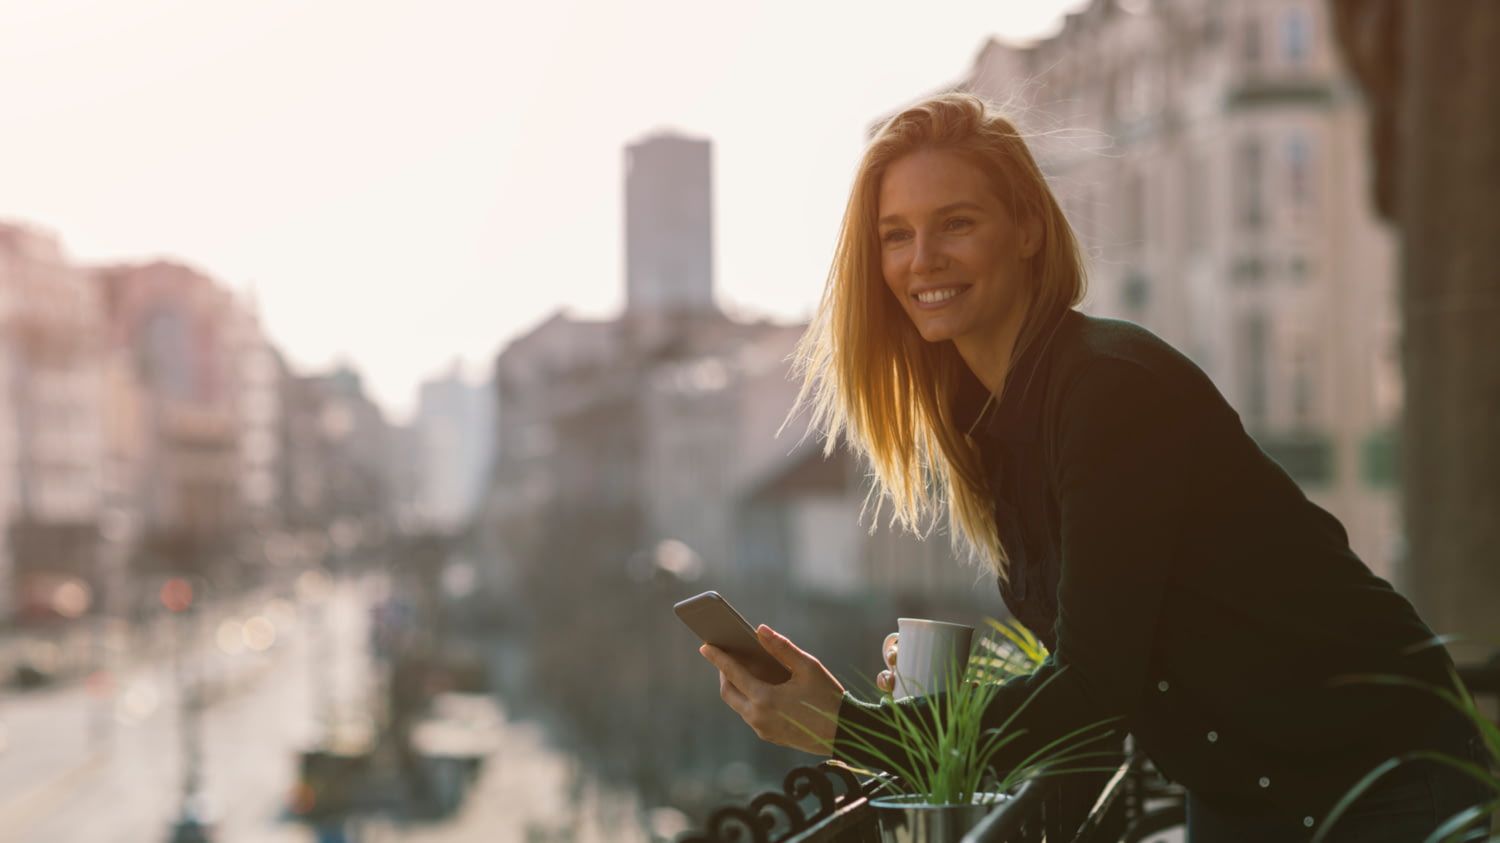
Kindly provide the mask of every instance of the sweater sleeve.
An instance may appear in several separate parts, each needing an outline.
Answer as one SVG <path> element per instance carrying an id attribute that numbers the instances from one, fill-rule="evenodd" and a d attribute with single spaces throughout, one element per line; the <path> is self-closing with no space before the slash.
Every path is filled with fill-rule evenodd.
<path id="1" fill-rule="evenodd" d="M 1051 478 L 1058 499 L 1062 537 L 1055 652 L 1035 672 L 1008 680 L 984 714 L 986 727 L 1023 731 L 996 763 L 1011 767 L 1055 739 L 1131 716 L 1144 690 L 1169 563 L 1185 529 L 1190 470 L 1205 414 L 1153 372 L 1131 361 L 1108 358 L 1094 361 L 1065 384 L 1046 424 Z M 857 763 L 875 764 L 854 738 L 853 730 L 879 730 L 882 720 L 869 704 L 845 700 L 833 754 Z M 920 699 L 880 705 L 906 705 L 929 718 L 942 707 Z M 889 753 L 900 749 L 892 741 L 881 748 Z"/>

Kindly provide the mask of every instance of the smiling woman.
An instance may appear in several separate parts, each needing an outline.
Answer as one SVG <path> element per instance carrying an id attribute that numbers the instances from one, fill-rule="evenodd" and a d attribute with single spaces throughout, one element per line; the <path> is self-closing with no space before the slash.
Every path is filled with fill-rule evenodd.
<path id="1" fill-rule="evenodd" d="M 883 180 L 879 194 L 879 229 L 882 248 L 881 268 L 886 283 L 925 342 L 953 341 L 960 355 L 992 392 L 997 390 L 1008 365 L 1007 354 L 1019 332 L 1025 312 L 1024 263 L 1036 253 L 1041 233 L 1035 216 L 1017 220 L 1000 197 L 992 192 L 982 170 L 955 151 L 927 148 L 893 162 Z"/>
<path id="2" fill-rule="evenodd" d="M 961 381 L 976 376 L 991 396 L 999 396 L 1012 356 L 1037 343 L 1048 320 L 1027 317 L 1055 313 L 1081 304 L 1085 290 L 1083 262 L 1073 230 L 1016 125 L 971 97 L 948 97 L 915 107 L 888 124 L 866 150 L 851 192 L 820 314 L 798 348 L 797 360 L 806 379 L 798 402 L 808 402 L 832 443 L 842 432 L 868 447 L 868 456 L 898 519 L 906 527 L 925 532 L 939 502 L 945 502 L 955 550 L 999 561 L 1005 553 L 996 539 L 979 456 L 967 443 L 965 432 L 950 424 L 917 425 L 918 414 L 943 419 Z M 865 281 L 882 277 L 888 290 Z M 821 388 L 841 382 L 841 390 Z"/>
<path id="3" fill-rule="evenodd" d="M 945 506 L 950 537 L 992 568 L 1005 605 L 1051 652 L 1036 669 L 998 684 L 984 701 L 982 734 L 1019 733 L 993 760 L 1002 775 L 1040 748 L 1102 722 L 1121 723 L 1161 771 L 1187 788 L 1190 843 L 1302 841 L 1330 822 L 1325 841 L 1392 843 L 1421 839 L 1470 794 L 1451 771 L 1428 768 L 1370 790 L 1341 817 L 1330 818 L 1338 797 L 1385 757 L 1425 749 L 1463 758 L 1475 727 L 1410 687 L 1339 682 L 1353 673 L 1399 676 L 1408 684 L 1450 686 L 1450 657 L 1409 603 L 1351 552 L 1345 530 L 1258 447 L 1210 379 L 1188 358 L 1138 325 L 1079 313 L 1083 276 L 1077 241 L 1016 127 L 974 96 L 948 93 L 914 105 L 883 126 L 861 160 L 820 311 L 798 348 L 803 393 L 829 449 L 845 443 L 869 462 L 877 489 L 906 527 L 926 533 Z M 720 649 L 703 651 L 721 670 L 721 697 L 766 739 L 888 770 L 909 769 L 915 748 L 890 711 L 940 729 L 951 726 L 942 694 L 870 703 L 852 697 L 818 659 L 764 626 L 761 641 L 793 676 L 778 686 L 759 681 Z"/>

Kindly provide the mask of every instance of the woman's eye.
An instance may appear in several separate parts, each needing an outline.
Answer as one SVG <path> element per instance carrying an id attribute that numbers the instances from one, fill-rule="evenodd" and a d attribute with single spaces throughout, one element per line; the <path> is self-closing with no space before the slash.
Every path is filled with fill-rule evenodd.
<path id="1" fill-rule="evenodd" d="M 947 220 L 946 225 L 947 229 L 951 231 L 956 231 L 965 229 L 973 225 L 973 221 L 967 218 L 954 218 Z"/>
<path id="2" fill-rule="evenodd" d="M 908 235 L 907 231 L 893 229 L 884 233 L 881 238 L 884 243 L 896 243 L 907 239 Z"/>

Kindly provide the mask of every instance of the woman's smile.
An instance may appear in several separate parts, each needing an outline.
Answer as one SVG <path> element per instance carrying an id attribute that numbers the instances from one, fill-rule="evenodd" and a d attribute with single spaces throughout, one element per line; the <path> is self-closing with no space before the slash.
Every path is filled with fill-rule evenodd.
<path id="1" fill-rule="evenodd" d="M 968 286 L 950 286 L 913 292 L 912 297 L 917 301 L 917 306 L 927 310 L 943 306 L 967 290 Z"/>

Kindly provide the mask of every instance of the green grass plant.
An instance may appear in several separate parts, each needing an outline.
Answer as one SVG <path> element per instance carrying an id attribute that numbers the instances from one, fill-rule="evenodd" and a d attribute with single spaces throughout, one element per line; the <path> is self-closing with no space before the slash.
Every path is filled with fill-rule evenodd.
<path id="1" fill-rule="evenodd" d="M 973 644 L 965 671 L 949 670 L 946 686 L 927 698 L 929 712 L 917 712 L 911 705 L 896 702 L 889 693 L 879 691 L 884 699 L 877 713 L 885 728 L 876 730 L 848 723 L 845 737 L 873 757 L 888 776 L 883 778 L 892 793 L 932 804 L 970 804 L 981 794 L 1007 792 L 1027 779 L 1053 771 L 1076 772 L 1091 768 L 1078 765 L 1112 754 L 1088 750 L 1088 746 L 1102 734 L 1098 725 L 1082 728 L 1048 742 L 1008 770 L 996 770 L 991 762 L 1026 733 L 1010 726 L 1032 700 L 1012 711 L 998 727 L 985 728 L 982 718 L 1006 678 L 1032 672 L 1047 656 L 1046 648 L 1019 622 L 1001 623 L 990 618 L 988 631 Z M 901 757 L 892 757 L 880 748 L 892 732 L 905 751 Z M 861 774 L 878 775 L 872 771 L 855 769 Z"/>

